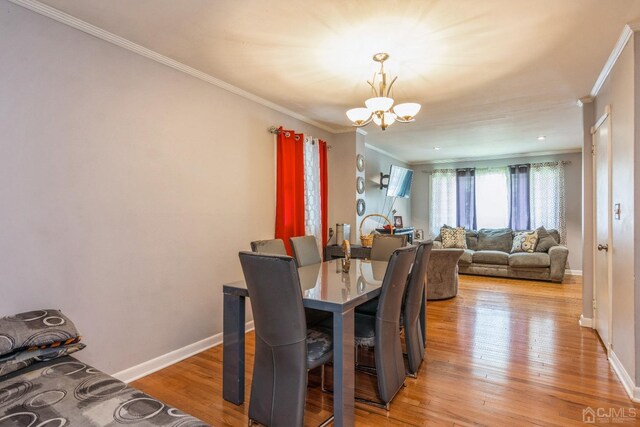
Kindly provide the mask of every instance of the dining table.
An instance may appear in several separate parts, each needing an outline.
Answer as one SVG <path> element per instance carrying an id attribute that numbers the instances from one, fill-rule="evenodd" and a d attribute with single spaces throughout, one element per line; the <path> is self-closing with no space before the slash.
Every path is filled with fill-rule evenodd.
<path id="1" fill-rule="evenodd" d="M 358 259 L 351 259 L 348 271 L 343 268 L 345 259 L 335 259 L 298 268 L 304 307 L 329 312 L 333 318 L 333 396 L 334 426 L 354 426 L 355 360 L 354 321 L 356 307 L 380 295 L 382 283 L 389 262 Z M 244 404 L 245 384 L 245 309 L 246 299 L 250 297 L 244 280 L 223 285 L 223 399 L 238 405 Z M 424 330 L 424 295 L 421 322 Z"/>

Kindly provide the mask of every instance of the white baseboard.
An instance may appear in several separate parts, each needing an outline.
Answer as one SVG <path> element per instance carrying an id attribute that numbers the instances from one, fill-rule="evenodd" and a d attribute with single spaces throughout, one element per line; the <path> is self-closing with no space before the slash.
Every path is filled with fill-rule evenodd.
<path id="1" fill-rule="evenodd" d="M 565 275 L 580 276 L 582 276 L 583 275 L 582 270 L 574 270 L 566 269 L 565 271 Z"/>
<path id="2" fill-rule="evenodd" d="M 223 340 L 223 334 L 222 332 L 197 342 L 175 350 L 142 363 L 114 374 L 112 376 L 126 383 L 132 382 L 192 356 L 208 349 L 221 344 Z M 245 326 L 246 333 L 254 329 L 254 321 L 248 321 Z"/>
<path id="3" fill-rule="evenodd" d="M 592 318 L 586 318 L 582 315 L 581 315 L 579 320 L 579 324 L 581 327 L 592 328 L 593 328 L 593 322 Z"/>
<path id="4" fill-rule="evenodd" d="M 613 350 L 610 353 L 609 360 L 612 367 L 614 371 L 620 380 L 625 390 L 633 402 L 640 402 L 640 388 L 636 387 L 635 383 L 631 377 L 627 372 Z"/>

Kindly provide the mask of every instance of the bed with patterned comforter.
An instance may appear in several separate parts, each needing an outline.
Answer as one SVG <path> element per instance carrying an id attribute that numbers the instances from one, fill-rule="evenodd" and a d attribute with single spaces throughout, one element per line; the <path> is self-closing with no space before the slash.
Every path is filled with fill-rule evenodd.
<path id="1" fill-rule="evenodd" d="M 71 321 L 57 310 L 41 310 L 10 317 L 0 318 L 0 427 L 105 427 L 129 425 L 142 426 L 201 427 L 207 424 L 144 393 L 68 355 L 85 347 L 79 343 L 80 337 Z"/>

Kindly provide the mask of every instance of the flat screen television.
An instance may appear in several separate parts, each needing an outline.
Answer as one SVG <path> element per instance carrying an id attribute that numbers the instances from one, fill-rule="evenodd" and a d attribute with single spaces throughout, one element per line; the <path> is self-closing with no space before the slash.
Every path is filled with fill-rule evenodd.
<path id="1" fill-rule="evenodd" d="M 390 197 L 409 198 L 412 184 L 413 170 L 408 169 L 394 165 L 391 165 L 387 190 L 387 196 Z"/>

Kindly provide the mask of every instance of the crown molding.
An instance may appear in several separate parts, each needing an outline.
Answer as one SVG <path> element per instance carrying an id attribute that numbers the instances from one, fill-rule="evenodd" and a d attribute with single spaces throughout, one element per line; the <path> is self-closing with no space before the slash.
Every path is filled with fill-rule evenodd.
<path id="1" fill-rule="evenodd" d="M 519 153 L 494 156 L 469 157 L 463 158 L 454 158 L 438 160 L 434 160 L 415 162 L 408 162 L 412 166 L 427 165 L 436 164 L 455 163 L 471 161 L 501 160 L 506 159 L 529 157 L 536 157 L 556 155 L 582 153 L 582 148 L 575 148 L 577 149 L 555 150 L 543 151 L 539 152 Z"/>
<path id="2" fill-rule="evenodd" d="M 271 109 L 331 133 L 336 134 L 338 130 L 302 115 L 214 77 L 210 75 L 131 41 L 52 7 L 35 0 L 9 0 L 10 2 L 69 26 L 107 42 L 125 49 L 196 78 Z"/>
<path id="3" fill-rule="evenodd" d="M 598 94 L 607 78 L 613 69 L 617 61 L 634 32 L 640 30 L 640 22 L 636 22 L 634 23 L 626 24 L 623 29 L 621 34 L 610 55 L 598 77 L 589 95 L 593 98 L 597 97 Z"/>
<path id="4" fill-rule="evenodd" d="M 591 96 L 587 96 L 580 98 L 576 101 L 576 105 L 579 107 L 583 107 L 585 104 L 589 104 L 593 102 L 594 100 L 595 99 Z"/>
<path id="5" fill-rule="evenodd" d="M 365 148 L 367 148 L 382 154 L 389 157 L 407 164 L 410 164 L 410 162 L 384 150 L 372 145 L 368 143 L 365 143 Z"/>

